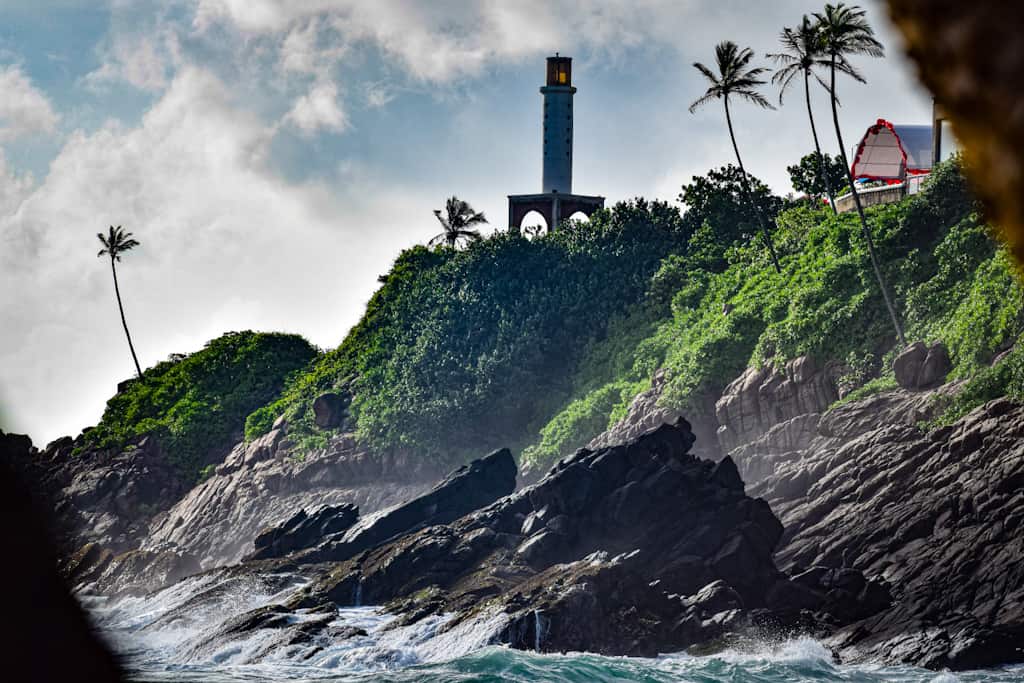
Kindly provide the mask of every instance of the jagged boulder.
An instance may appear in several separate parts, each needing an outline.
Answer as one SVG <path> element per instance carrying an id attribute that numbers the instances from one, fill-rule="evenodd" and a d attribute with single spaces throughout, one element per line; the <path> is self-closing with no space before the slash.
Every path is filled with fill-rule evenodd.
<path id="1" fill-rule="evenodd" d="M 303 509 L 281 524 L 264 530 L 254 540 L 255 552 L 247 559 L 265 559 L 283 556 L 295 551 L 315 546 L 329 537 L 346 531 L 357 521 L 359 514 L 358 507 L 349 503 L 343 503 L 335 506 L 325 506 L 308 515 Z"/>
<path id="2" fill-rule="evenodd" d="M 771 555 L 783 529 L 764 501 L 748 498 L 735 464 L 728 457 L 717 463 L 698 459 L 689 452 L 695 436 L 682 419 L 675 425 L 664 425 L 624 445 L 595 450 L 583 449 L 558 463 L 541 481 L 450 523 L 424 527 L 342 561 L 287 602 L 290 609 L 312 609 L 328 600 L 340 605 L 388 603 L 406 624 L 436 613 L 457 613 L 457 621 L 471 618 L 481 610 L 502 610 L 508 617 L 496 640 L 518 647 L 554 651 L 570 649 L 641 655 L 677 650 L 733 630 L 765 624 L 771 590 L 792 584 L 775 566 Z M 828 603 L 827 591 L 805 589 L 808 609 Z M 773 622 L 792 624 L 794 616 L 787 610 Z"/>
<path id="3" fill-rule="evenodd" d="M 418 497 L 361 519 L 338 538 L 327 538 L 315 548 L 299 555 L 299 560 L 307 562 L 343 561 L 392 539 L 429 526 L 448 524 L 509 494 L 515 489 L 517 467 L 509 449 L 502 449 L 484 457 L 473 461 L 452 473 L 428 492 Z"/>

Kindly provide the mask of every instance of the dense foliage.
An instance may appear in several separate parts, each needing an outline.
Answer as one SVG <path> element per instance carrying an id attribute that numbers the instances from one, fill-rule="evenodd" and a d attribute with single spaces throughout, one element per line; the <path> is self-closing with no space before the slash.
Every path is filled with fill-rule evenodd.
<path id="1" fill-rule="evenodd" d="M 541 431 L 539 441 L 525 450 L 525 459 L 546 462 L 571 452 L 621 417 L 634 394 L 648 387 L 653 369 L 665 368 L 670 374 L 662 402 L 698 413 L 751 363 L 780 363 L 803 354 L 844 361 L 850 369 L 849 388 L 866 384 L 865 390 L 880 390 L 894 386 L 888 371 L 896 344 L 855 216 L 800 206 L 783 211 L 777 218 L 777 240 L 784 272 L 775 274 L 758 248 L 738 241 L 725 250 L 727 265 L 721 272 L 708 271 L 692 255 L 666 258 L 652 280 L 647 302 L 668 308 L 660 318 L 616 328 L 581 361 L 574 395 Z M 1005 251 L 995 244 L 978 215 L 957 164 L 949 162 L 936 170 L 925 192 L 893 205 L 871 208 L 868 214 L 887 279 L 893 284 L 910 339 L 945 342 L 950 347 L 955 376 L 971 378 L 969 391 L 949 409 L 959 415 L 998 391 L 1013 393 L 1024 381 L 1016 355 L 996 368 L 987 368 L 994 354 L 1012 344 L 1024 329 L 1023 293 Z"/>
<path id="2" fill-rule="evenodd" d="M 811 152 L 803 157 L 795 164 L 787 167 L 793 188 L 797 191 L 813 198 L 822 198 L 826 196 L 829 188 L 841 194 L 846 185 L 846 169 L 840 157 L 832 157 L 826 153 L 822 153 L 820 162 L 817 153 Z"/>
<path id="3" fill-rule="evenodd" d="M 417 247 L 402 253 L 367 307 L 366 314 L 338 349 L 324 356 L 307 372 L 295 378 L 278 401 L 249 416 L 247 438 L 263 433 L 277 415 L 288 415 L 294 437 L 313 447 L 324 437 L 312 426 L 310 404 L 319 392 L 343 387 L 352 394 L 351 413 L 361 439 L 383 448 L 405 447 L 436 457 L 460 459 L 495 447 L 525 443 L 568 397 L 577 362 L 589 345 L 604 335 L 607 321 L 640 301 L 663 258 L 686 247 L 679 211 L 667 204 L 639 199 L 597 213 L 586 223 L 566 223 L 556 231 L 531 240 L 515 232 L 500 232 L 463 250 Z"/>
<path id="4" fill-rule="evenodd" d="M 95 448 L 124 448 L 135 438 L 147 434 L 159 440 L 171 460 L 189 480 L 196 479 L 210 458 L 220 457 L 239 435 L 247 415 L 256 408 L 273 400 L 281 390 L 288 375 L 306 366 L 317 354 L 316 349 L 296 334 L 229 332 L 208 343 L 201 351 L 188 355 L 177 355 L 148 369 L 141 378 L 130 381 L 125 388 L 109 400 L 100 423 L 85 435 L 86 445 Z"/>

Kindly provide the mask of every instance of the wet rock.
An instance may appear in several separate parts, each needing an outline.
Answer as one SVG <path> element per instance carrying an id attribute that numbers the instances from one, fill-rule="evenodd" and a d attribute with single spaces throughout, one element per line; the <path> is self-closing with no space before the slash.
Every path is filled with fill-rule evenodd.
<path id="1" fill-rule="evenodd" d="M 429 459 L 401 453 L 373 454 L 360 447 L 352 434 L 331 434 L 326 448 L 296 458 L 286 433 L 287 425 L 282 422 L 265 435 L 250 442 L 238 444 L 210 478 L 196 486 L 167 512 L 154 518 L 142 547 L 149 549 L 168 543 L 199 558 L 204 568 L 235 563 L 253 552 L 254 539 L 266 529 L 282 524 L 304 509 L 350 504 L 358 506 L 363 516 L 424 493 L 445 475 L 445 469 Z"/>
<path id="2" fill-rule="evenodd" d="M 686 421 L 663 426 L 625 445 L 581 452 L 557 465 L 541 481 L 447 524 L 430 526 L 396 538 L 338 564 L 290 603 L 294 609 L 312 606 L 328 598 L 342 605 L 388 603 L 408 620 L 453 611 L 459 620 L 471 618 L 484 605 L 510 615 L 500 640 L 515 646 L 547 651 L 578 649 L 614 654 L 650 654 L 673 651 L 751 624 L 771 588 L 786 578 L 776 568 L 771 555 L 783 529 L 765 502 L 745 496 L 743 483 L 730 459 L 715 463 L 698 459 L 688 452 L 694 437 Z M 678 621 L 689 613 L 696 621 L 681 628 Z"/>
<path id="3" fill-rule="evenodd" d="M 99 594 L 108 596 L 145 595 L 167 587 L 188 576 L 198 573 L 201 569 L 198 559 L 194 556 L 168 549 L 158 551 L 134 550 L 117 555 L 101 551 L 100 558 L 102 562 L 80 577 L 78 590 L 84 593 Z"/>
<path id="4" fill-rule="evenodd" d="M 316 548 L 300 555 L 301 560 L 309 562 L 341 561 L 378 546 L 390 539 L 408 534 L 428 526 L 447 524 L 514 491 L 517 469 L 509 449 L 502 449 L 459 468 L 428 492 L 414 499 L 361 519 L 339 538 L 326 540 Z"/>

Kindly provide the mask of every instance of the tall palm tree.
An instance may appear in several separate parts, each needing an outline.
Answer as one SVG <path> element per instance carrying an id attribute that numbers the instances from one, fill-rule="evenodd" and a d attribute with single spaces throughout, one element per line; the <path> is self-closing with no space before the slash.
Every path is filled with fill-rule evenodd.
<path id="1" fill-rule="evenodd" d="M 819 173 L 823 180 L 832 211 L 836 214 L 835 198 L 828 176 L 816 129 L 810 97 L 810 80 L 812 76 L 824 87 L 829 88 L 814 71 L 815 67 L 829 66 L 830 62 L 825 52 L 821 34 L 808 15 L 804 15 L 798 28 L 784 28 L 779 37 L 784 51 L 777 53 L 770 53 L 766 56 L 781 66 L 773 73 L 772 82 L 779 86 L 779 102 L 781 106 L 786 90 L 798 75 L 802 76 L 804 86 L 806 106 L 816 153 Z M 843 70 L 845 62 L 836 67 Z"/>
<path id="2" fill-rule="evenodd" d="M 432 246 L 443 243 L 451 248 L 455 248 L 459 242 L 474 242 L 482 239 L 479 231 L 470 228 L 475 225 L 488 224 L 483 212 L 478 212 L 467 202 L 453 195 L 447 200 L 445 210 L 434 210 L 434 214 L 442 225 L 445 231 L 432 238 L 428 244 Z"/>
<path id="3" fill-rule="evenodd" d="M 751 192 L 746 171 L 740 155 L 733 128 L 730 109 L 730 97 L 734 96 L 768 109 L 774 108 L 756 89 L 766 82 L 760 77 L 769 70 L 761 67 L 749 68 L 749 64 L 755 53 L 749 48 L 740 49 L 733 41 L 724 41 L 715 46 L 718 74 L 698 61 L 692 65 L 709 81 L 710 85 L 704 94 L 690 105 L 689 110 L 691 114 L 703 105 L 712 100 L 719 99 L 723 101 L 728 129 L 739 168 L 741 172 L 742 186 L 747 200 L 756 214 L 765 243 L 777 273 L 782 271 L 763 215 Z"/>
<path id="4" fill-rule="evenodd" d="M 900 345 L 906 346 L 904 333 L 880 268 L 870 231 L 856 187 L 839 124 L 836 85 L 836 72 L 842 72 L 861 82 L 867 82 L 849 63 L 849 57 L 855 55 L 878 57 L 884 56 L 884 47 L 874 36 L 873 30 L 865 18 L 866 12 L 858 6 L 848 7 L 841 3 L 837 5 L 826 4 L 824 11 L 815 13 L 816 23 L 827 58 L 830 72 L 829 90 L 835 131 L 849 186 L 860 221 L 874 271 Z"/>
<path id="5" fill-rule="evenodd" d="M 116 272 L 115 262 L 119 262 L 123 253 L 139 245 L 138 241 L 132 238 L 132 233 L 123 231 L 121 226 L 110 226 L 108 235 L 96 233 L 104 248 L 98 252 L 97 257 L 109 255 L 115 288 L 115 292 L 120 313 L 121 319 L 138 376 L 142 377 L 142 372 L 137 358 L 126 321 L 120 294 Z"/>

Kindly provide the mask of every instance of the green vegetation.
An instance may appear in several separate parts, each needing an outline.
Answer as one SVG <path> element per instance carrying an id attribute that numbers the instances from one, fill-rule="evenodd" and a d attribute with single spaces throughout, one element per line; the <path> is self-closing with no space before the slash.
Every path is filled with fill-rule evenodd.
<path id="1" fill-rule="evenodd" d="M 250 415 L 245 433 L 250 439 L 264 432 L 278 415 L 287 415 L 293 438 L 308 449 L 322 444 L 327 437 L 312 424 L 311 403 L 319 392 L 341 389 L 352 394 L 350 411 L 360 439 L 381 448 L 409 448 L 427 456 L 459 460 L 498 447 L 524 445 L 572 393 L 575 368 L 584 352 L 605 334 L 606 322 L 640 301 L 663 258 L 686 245 L 679 211 L 665 203 L 635 200 L 595 214 L 587 224 L 567 223 L 555 232 L 530 240 L 515 232 L 501 232 L 464 249 L 414 247 L 401 254 L 368 305 L 366 314 L 341 345 L 288 384 L 279 401 Z"/>
<path id="2" fill-rule="evenodd" d="M 122 391 L 109 400 L 100 423 L 85 435 L 87 447 L 124 449 L 133 439 L 146 435 L 158 439 L 171 461 L 190 480 L 197 479 L 204 467 L 211 464 L 211 458 L 219 459 L 240 434 L 245 417 L 256 408 L 273 400 L 282 388 L 287 376 L 304 367 L 317 355 L 316 349 L 299 336 L 279 333 L 256 333 L 248 331 L 228 333 L 208 343 L 201 351 L 188 355 L 177 355 L 148 369 L 141 378 L 130 381 Z"/>
<path id="3" fill-rule="evenodd" d="M 644 302 L 635 308 L 629 325 L 610 325 L 608 335 L 581 360 L 574 394 L 540 432 L 540 439 L 524 452 L 525 459 L 545 463 L 566 455 L 621 418 L 631 398 L 648 386 L 653 370 L 662 366 L 669 374 L 661 402 L 694 413 L 719 396 L 724 386 L 750 364 L 767 363 L 778 365 L 803 354 L 844 361 L 851 371 L 844 379 L 854 399 L 894 387 L 890 366 L 897 344 L 878 287 L 857 216 L 798 205 L 779 213 L 777 236 L 783 273 L 772 272 L 759 250 L 740 241 L 726 249 L 728 266 L 719 273 L 702 269 L 697 254 L 669 256 L 654 275 Z M 1009 346 L 1024 330 L 1023 293 L 1005 250 L 998 247 L 979 218 L 956 161 L 937 167 L 923 193 L 896 204 L 867 210 L 884 275 L 892 283 L 912 339 L 945 342 L 951 350 L 954 377 L 973 377 L 968 386 L 977 386 L 950 408 L 950 416 L 961 414 L 988 397 L 1015 392 L 1024 382 L 1021 364 L 1008 360 L 991 370 L 987 366 L 994 353 Z"/>

